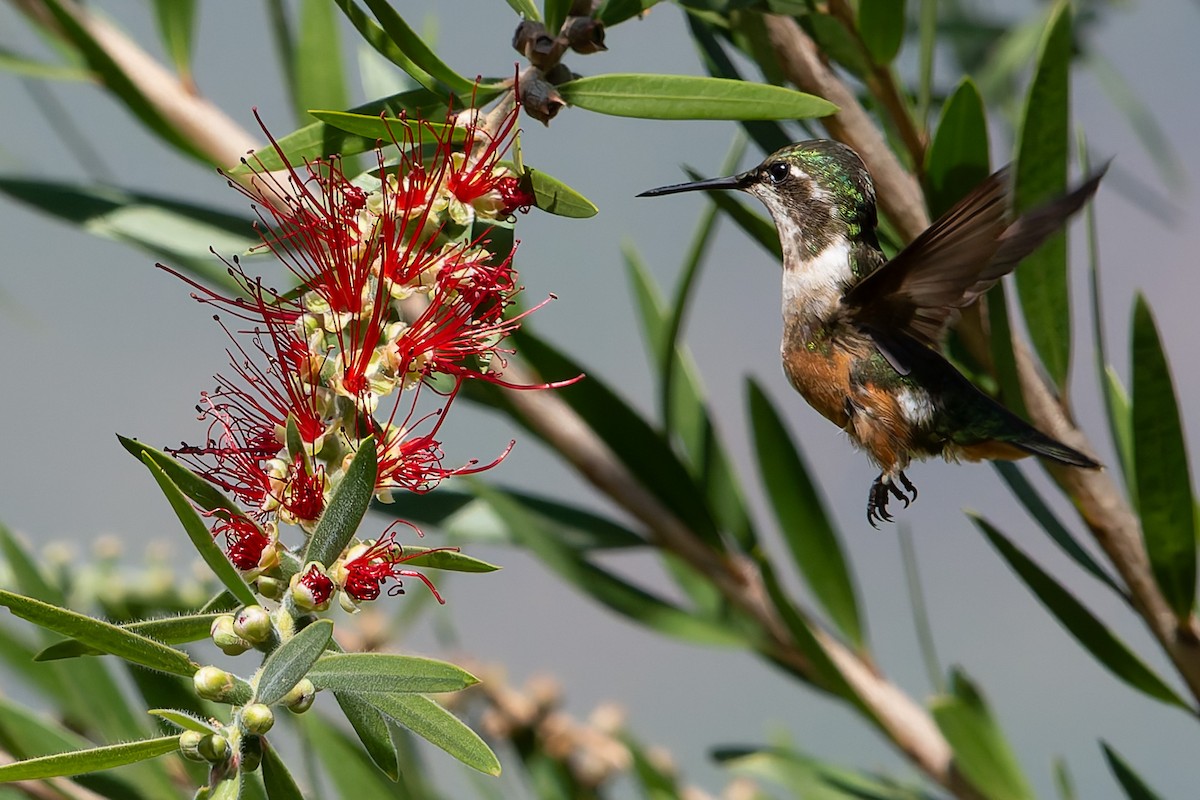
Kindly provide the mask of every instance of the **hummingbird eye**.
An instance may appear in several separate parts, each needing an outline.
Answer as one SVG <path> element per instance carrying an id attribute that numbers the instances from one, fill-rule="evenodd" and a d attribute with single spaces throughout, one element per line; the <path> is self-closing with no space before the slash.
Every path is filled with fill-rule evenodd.
<path id="1" fill-rule="evenodd" d="M 777 162 L 768 166 L 766 169 L 767 176 L 773 184 L 778 184 L 784 181 L 790 175 L 790 168 L 788 164 L 783 162 Z"/>

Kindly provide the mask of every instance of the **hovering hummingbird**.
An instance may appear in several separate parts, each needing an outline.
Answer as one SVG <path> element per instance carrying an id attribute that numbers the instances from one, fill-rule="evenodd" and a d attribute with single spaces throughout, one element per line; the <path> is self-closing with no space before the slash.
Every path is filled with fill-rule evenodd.
<path id="1" fill-rule="evenodd" d="M 748 192 L 765 204 L 778 230 L 783 250 L 783 368 L 790 382 L 817 411 L 842 429 L 881 469 L 868 494 L 867 521 L 890 520 L 889 496 L 909 505 L 918 492 L 903 470 L 914 460 L 940 455 L 948 460 L 1017 459 L 1031 454 L 1076 467 L 1099 468 L 1097 461 L 1041 432 L 979 390 L 941 355 L 941 336 L 956 311 L 972 303 L 1064 224 L 1095 192 L 1104 169 L 1067 194 L 1014 218 L 1008 167 L 990 176 L 889 261 L 878 243 L 876 198 L 872 177 L 853 149 L 831 140 L 810 140 L 782 148 L 756 167 L 735 176 L 659 187 L 638 196 L 732 189 Z"/>

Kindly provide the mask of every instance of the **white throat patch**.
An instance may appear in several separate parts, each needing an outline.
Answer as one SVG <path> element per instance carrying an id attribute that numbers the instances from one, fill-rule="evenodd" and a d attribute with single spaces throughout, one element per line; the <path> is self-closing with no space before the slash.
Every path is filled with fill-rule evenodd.
<path id="1" fill-rule="evenodd" d="M 782 287 L 783 312 L 785 317 L 799 313 L 808 317 L 816 316 L 823 317 L 839 304 L 845 288 L 850 282 L 852 277 L 850 262 L 850 241 L 840 237 L 815 256 L 803 259 L 799 258 L 797 253 L 787 253 L 789 247 L 799 250 L 801 234 L 799 230 L 789 230 L 790 226 L 784 218 L 776 221 L 785 250 L 785 263 L 794 265 L 784 269 Z"/>

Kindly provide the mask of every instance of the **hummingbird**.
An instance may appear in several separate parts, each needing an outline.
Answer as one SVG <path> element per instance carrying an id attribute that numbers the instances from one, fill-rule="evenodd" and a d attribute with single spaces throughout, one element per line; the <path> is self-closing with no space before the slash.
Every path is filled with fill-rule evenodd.
<path id="1" fill-rule="evenodd" d="M 1064 195 L 1019 216 L 1013 213 L 1011 170 L 1005 167 L 991 175 L 889 261 L 878 241 L 876 195 L 872 178 L 856 151 L 836 141 L 816 139 L 785 146 L 751 169 L 738 175 L 659 187 L 637 195 L 647 197 L 694 191 L 739 190 L 757 197 L 767 208 L 777 229 L 783 252 L 781 357 L 787 379 L 812 407 L 844 431 L 881 470 L 868 494 L 867 518 L 874 528 L 878 520 L 893 521 L 888 499 L 897 498 L 907 508 L 918 492 L 904 472 L 913 460 L 941 456 L 950 461 L 1011 460 L 1033 455 L 1074 467 L 1099 468 L 1099 462 L 1040 431 L 976 387 L 942 355 L 942 335 L 959 310 L 973 302 L 1053 234 L 1094 195 L 1104 168 Z"/>

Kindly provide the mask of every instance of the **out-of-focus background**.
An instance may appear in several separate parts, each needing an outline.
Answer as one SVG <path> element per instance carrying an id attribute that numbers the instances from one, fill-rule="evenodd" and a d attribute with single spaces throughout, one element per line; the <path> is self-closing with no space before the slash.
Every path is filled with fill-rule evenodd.
<path id="1" fill-rule="evenodd" d="M 90 558 L 98 536 L 117 541 L 132 561 L 164 547 L 183 573 L 192 555 L 176 521 L 143 468 L 117 445 L 115 432 L 163 446 L 204 437 L 191 407 L 226 364 L 224 335 L 178 280 L 156 269 L 146 254 L 71 228 L 0 198 L 0 413 L 6 457 L 0 461 L 0 519 L 39 547 L 66 543 L 80 560 Z M 1191 797 L 1200 778 L 1196 729 L 1180 711 L 1143 702 L 1085 655 L 1011 575 L 963 514 L 963 508 L 986 513 L 1106 618 L 1118 605 L 1050 547 L 987 467 L 932 463 L 911 468 L 921 499 L 897 518 L 913 532 L 940 659 L 963 665 L 983 688 L 1039 793 L 1051 794 L 1051 753 L 1068 760 L 1080 797 L 1112 796 L 1114 788 L 1095 740 L 1108 739 L 1166 796 Z M 499 573 L 451 578 L 438 584 L 449 602 L 405 643 L 413 652 L 441 652 L 447 629 L 454 632 L 450 654 L 505 664 L 512 681 L 547 671 L 563 682 L 570 710 L 583 714 L 605 699 L 621 703 L 640 738 L 669 747 L 689 780 L 715 790 L 725 779 L 705 756 L 712 745 L 760 742 L 781 729 L 819 757 L 907 774 L 910 768 L 879 737 L 839 706 L 785 681 L 752 658 L 662 640 L 593 606 L 561 585 L 534 560 L 507 549 L 479 547 L 472 554 L 505 565 Z M 601 208 L 594 220 L 570 220 L 533 212 L 518 222 L 518 267 L 530 298 L 557 295 L 532 324 L 643 408 L 651 408 L 650 377 L 619 250 L 632 241 L 663 285 L 671 285 L 705 198 L 633 199 L 643 189 L 681 180 L 683 163 L 713 175 L 735 131 L 731 123 L 629 121 L 566 108 L 547 129 L 526 118 L 522 142 L 525 160 L 578 188 Z M 1165 188 L 1129 125 L 1089 71 L 1076 72 L 1072 110 L 1095 155 L 1116 159 L 1096 201 L 1104 290 L 1104 320 L 1114 361 L 1127 375 L 1128 319 L 1134 291 L 1147 294 L 1168 347 L 1185 419 L 1200 403 L 1200 374 L 1194 352 L 1200 237 L 1195 190 L 1200 102 L 1192 70 L 1200 7 L 1184 0 L 1162 0 L 1110 9 L 1088 45 L 1111 61 L 1161 123 L 1184 168 L 1184 190 Z M 787 386 L 778 365 L 778 269 L 760 249 L 732 229 L 721 235 L 703 276 L 686 332 L 738 465 L 753 471 L 744 422 L 744 379 L 755 376 L 785 409 L 847 538 L 881 669 L 916 698 L 931 692 L 920 662 L 893 525 L 871 530 L 863 510 L 873 468 Z M 19 78 L 0 73 L 0 172 L 9 175 L 106 179 L 129 188 L 185 196 L 240 212 L 244 200 L 219 178 L 165 149 L 96 88 L 69 82 L 53 86 L 49 98 L 76 122 L 94 155 L 81 159 L 70 136 Z M 199 89 L 249 130 L 254 107 L 277 134 L 294 128 L 259 5 L 204 5 L 194 68 Z M 509 422 L 459 403 L 446 427 L 449 463 L 492 457 L 517 435 L 516 450 L 488 479 L 603 504 L 588 488 Z M 402 13 L 436 31 L 439 53 L 462 74 L 507 74 L 516 60 L 509 44 L 515 19 L 506 3 L 435 4 Z M 702 74 L 679 9 L 666 4 L 609 32 L 610 53 L 568 59 L 574 70 Z M 1073 397 L 1078 417 L 1111 464 L 1088 337 L 1079 335 L 1074 356 Z M 105 10 L 155 54 L 158 35 L 144 4 L 112 3 Z M 0 46 L 38 53 L 40 46 L 10 8 L 0 5 Z M 1083 239 L 1076 225 L 1073 243 L 1076 324 L 1087 323 Z M 1156 652 L 1132 617 L 1117 631 L 1141 652 Z M 655 567 L 634 557 L 613 562 L 637 576 L 655 575 Z M 993 153 L 1011 150 L 1006 132 L 993 131 Z M 959 76 L 942 71 L 938 86 L 951 88 Z M 1192 424 L 1188 444 L 1198 453 L 1197 425 Z"/>

